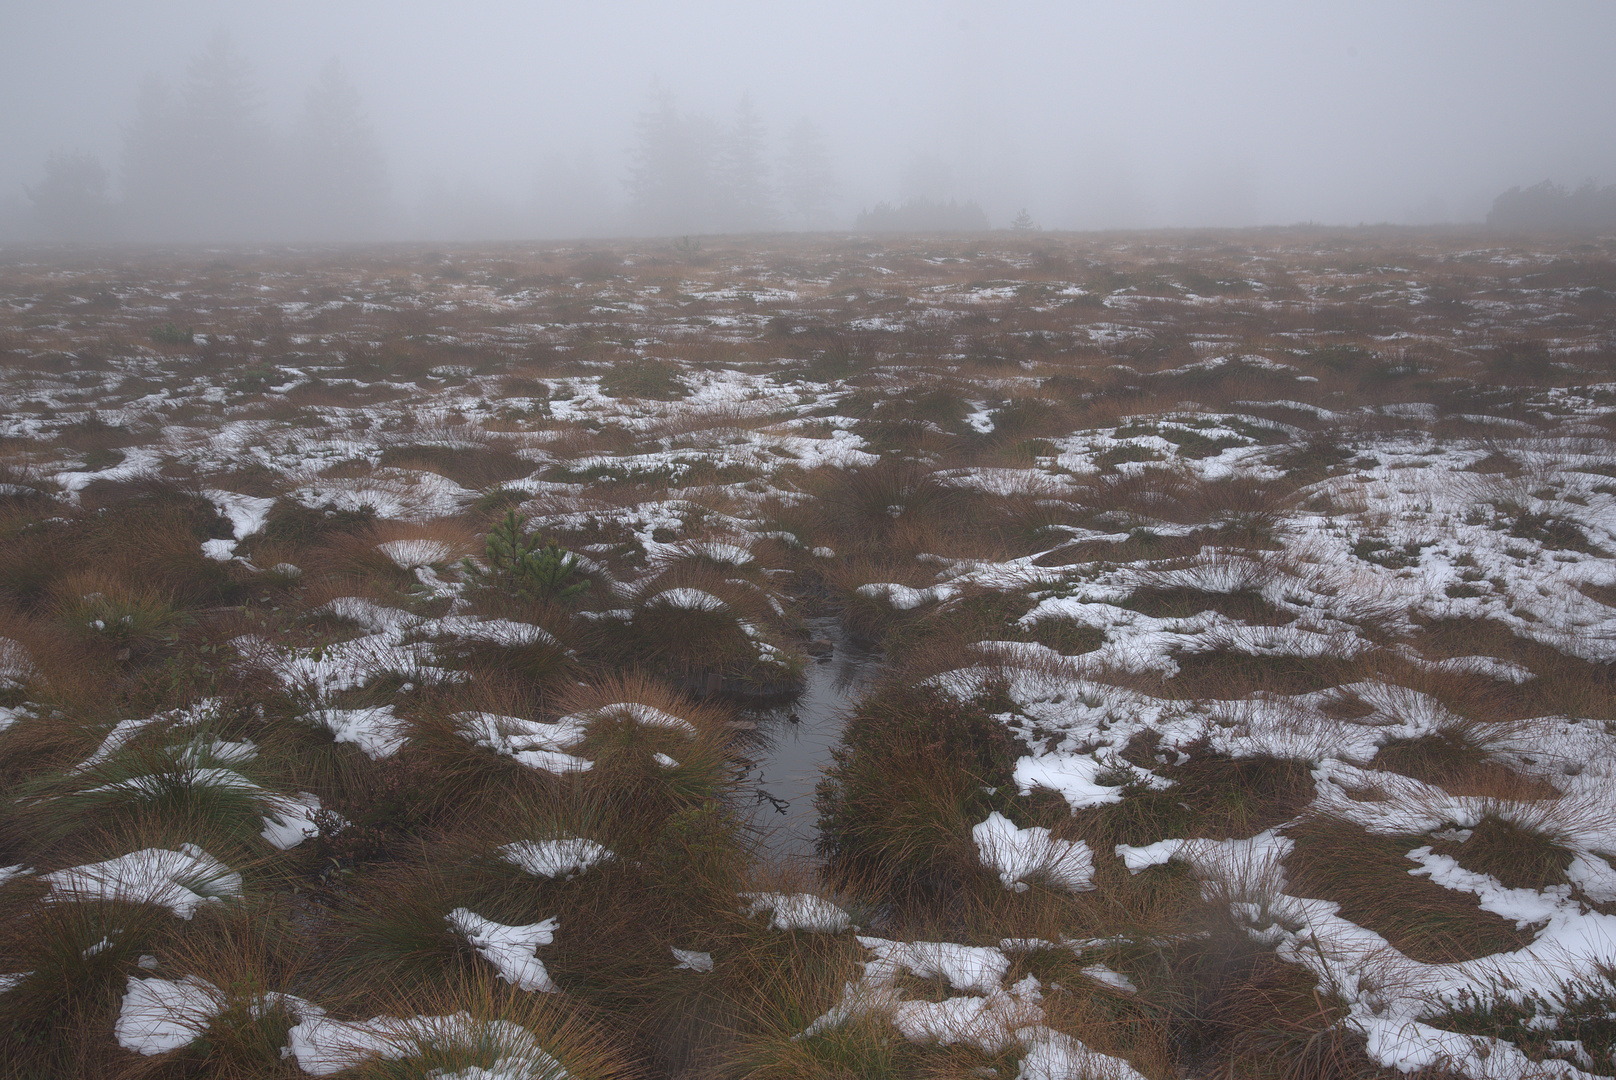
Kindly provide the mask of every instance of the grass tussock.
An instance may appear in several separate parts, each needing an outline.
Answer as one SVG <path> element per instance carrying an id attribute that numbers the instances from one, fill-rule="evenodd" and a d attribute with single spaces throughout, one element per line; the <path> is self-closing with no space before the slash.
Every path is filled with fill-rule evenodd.
<path id="1" fill-rule="evenodd" d="M 1118 774 L 1120 801 L 1083 811 L 1079 816 L 1107 848 L 1117 844 L 1144 845 L 1165 837 L 1221 839 L 1253 835 L 1288 821 L 1310 802 L 1314 791 L 1308 763 L 1264 757 L 1234 759 L 1195 744 L 1167 755 L 1175 764 L 1158 762 L 1150 740 L 1135 740 L 1121 756 L 1172 784 L 1163 788 Z"/>
<path id="2" fill-rule="evenodd" d="M 978 857 L 969 831 L 1012 793 L 1014 750 L 1004 729 L 992 719 L 990 701 L 963 701 L 936 689 L 893 689 L 863 704 L 852 719 L 814 800 L 822 822 L 820 846 L 832 875 L 841 880 L 862 880 L 898 897 L 908 892 L 943 896 L 974 876 Z"/>
<path id="3" fill-rule="evenodd" d="M 1419 837 L 1386 837 L 1371 835 L 1353 823 L 1312 816 L 1286 829 L 1296 846 L 1284 864 L 1294 893 L 1339 902 L 1342 916 L 1379 933 L 1408 957 L 1428 963 L 1449 963 L 1516 949 L 1530 942 L 1533 936 L 1500 917 L 1480 909 L 1472 896 L 1441 887 L 1428 879 L 1409 875 L 1418 865 L 1406 858 L 1406 852 L 1430 843 Z"/>
<path id="4" fill-rule="evenodd" d="M 20 1075 L 72 1075 L 85 1069 L 111 1070 L 123 1057 L 109 1037 L 129 976 L 141 971 L 139 960 L 174 935 L 174 916 L 159 907 L 111 901 L 48 903 L 38 896 L 23 898 L 12 885 L 0 921 L 0 962 L 9 972 L 28 973 L 0 997 L 0 1030 L 6 1033 L 7 1067 Z"/>

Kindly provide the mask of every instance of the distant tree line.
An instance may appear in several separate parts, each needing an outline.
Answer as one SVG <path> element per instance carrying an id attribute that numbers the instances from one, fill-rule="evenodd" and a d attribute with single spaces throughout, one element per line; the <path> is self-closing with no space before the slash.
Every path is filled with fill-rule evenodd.
<path id="1" fill-rule="evenodd" d="M 767 132 L 749 97 L 742 98 L 730 123 L 721 125 L 703 114 L 681 111 L 670 93 L 657 90 L 649 107 L 637 118 L 626 183 L 631 224 L 636 231 L 655 234 L 757 232 L 786 227 L 811 229 L 829 227 L 838 188 L 823 135 L 811 121 L 802 119 L 787 132 L 785 151 L 776 168 L 770 167 Z"/>
<path id="2" fill-rule="evenodd" d="M 386 162 L 355 86 L 333 60 L 306 91 L 301 111 L 286 131 L 266 121 L 253 70 L 228 37 L 220 33 L 193 58 L 178 84 L 153 74 L 141 86 L 115 171 L 94 155 L 78 151 L 52 153 L 44 163 L 43 180 L 25 187 L 37 231 L 56 239 L 85 242 L 108 240 L 218 241 L 280 239 L 364 240 L 414 231 L 434 235 L 599 235 L 610 230 L 669 235 L 835 228 L 838 186 L 824 134 L 806 117 L 787 129 L 778 154 L 750 98 L 742 98 L 728 124 L 679 108 L 671 94 L 656 91 L 634 126 L 624 187 L 616 192 L 586 154 L 567 159 L 552 148 L 537 168 L 529 207 L 505 203 L 472 186 L 430 186 L 410 223 L 393 210 Z"/>
<path id="3" fill-rule="evenodd" d="M 671 236 L 845 227 L 839 185 L 824 131 L 803 117 L 774 139 L 749 97 L 742 97 L 727 122 L 679 106 L 671 93 L 655 88 L 633 127 L 621 188 L 597 168 L 587 152 L 568 158 L 551 147 L 536 169 L 527 207 L 503 201 L 472 184 L 431 186 L 408 221 L 395 207 L 384 154 L 358 91 L 336 59 L 327 64 L 306 89 L 299 112 L 284 126 L 269 122 L 253 67 L 223 31 L 212 36 L 176 79 L 153 73 L 140 85 L 115 163 L 78 150 L 48 155 L 39 182 L 24 186 L 36 233 L 79 243 L 112 240 L 194 242 L 285 240 L 364 240 L 398 236 L 584 236 L 622 232 Z M 942 160 L 919 155 L 904 173 L 902 200 L 859 213 L 855 227 L 867 231 L 982 231 L 990 225 L 976 201 L 943 200 L 950 183 Z"/>
<path id="4" fill-rule="evenodd" d="M 158 239 L 179 241 L 290 238 L 366 239 L 381 235 L 388 226 L 389 185 L 385 160 L 355 88 L 335 59 L 326 65 L 305 93 L 300 113 L 289 131 L 276 131 L 262 116 L 262 101 L 251 67 L 227 36 L 220 32 L 193 58 L 178 86 L 155 74 L 141 85 L 132 122 L 125 129 L 120 165 L 121 200 L 111 197 L 112 171 L 92 154 L 55 152 L 46 159 L 42 181 L 26 189 L 38 225 L 50 236 L 67 240 Z"/>
<path id="5" fill-rule="evenodd" d="M 1514 187 L 1496 197 L 1486 222 L 1493 227 L 1537 230 L 1578 231 L 1616 228 L 1616 185 L 1600 187 L 1590 180 L 1574 190 L 1546 181 L 1528 188 Z"/>
<path id="6" fill-rule="evenodd" d="M 968 232 L 987 231 L 990 227 L 986 212 L 974 201 L 958 202 L 952 199 L 945 203 L 922 197 L 912 197 L 896 205 L 883 202 L 860 212 L 855 221 L 855 230 L 869 232 Z M 1025 227 L 1031 229 L 1031 220 L 1028 216 Z"/>

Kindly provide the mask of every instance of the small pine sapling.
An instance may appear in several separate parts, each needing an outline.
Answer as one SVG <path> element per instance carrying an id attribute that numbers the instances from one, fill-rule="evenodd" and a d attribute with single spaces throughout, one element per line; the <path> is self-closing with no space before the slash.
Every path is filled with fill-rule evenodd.
<path id="1" fill-rule="evenodd" d="M 590 583 L 581 573 L 577 556 L 566 551 L 553 541 L 546 541 L 536 533 L 523 534 L 524 521 L 513 508 L 489 533 L 486 541 L 485 568 L 468 559 L 463 560 L 462 567 L 469 581 L 480 587 L 499 589 L 523 599 L 572 603 L 588 590 Z"/>

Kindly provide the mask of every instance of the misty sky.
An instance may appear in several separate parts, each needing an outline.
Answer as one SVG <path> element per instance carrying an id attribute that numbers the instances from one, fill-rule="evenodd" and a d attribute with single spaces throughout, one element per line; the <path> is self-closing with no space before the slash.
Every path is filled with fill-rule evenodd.
<path id="1" fill-rule="evenodd" d="M 177 81 L 213 31 L 223 28 L 255 67 L 270 122 L 289 123 L 315 73 L 334 55 L 344 64 L 385 147 L 395 201 L 407 209 L 434 191 L 456 198 L 522 204 L 547 158 L 586 164 L 619 201 L 636 118 L 659 84 L 684 108 L 726 122 L 748 92 L 774 140 L 805 116 L 824 130 L 841 184 L 840 215 L 911 193 L 920 175 L 930 196 L 978 200 L 999 228 L 1024 205 L 1043 227 L 1478 221 L 1502 189 L 1543 181 L 1616 183 L 1616 2 L 1510 2 L 1026 2 L 627 2 L 565 3 L 260 0 L 0 0 L 0 198 L 17 202 L 52 150 L 92 151 L 115 173 L 140 78 L 155 71 Z"/>

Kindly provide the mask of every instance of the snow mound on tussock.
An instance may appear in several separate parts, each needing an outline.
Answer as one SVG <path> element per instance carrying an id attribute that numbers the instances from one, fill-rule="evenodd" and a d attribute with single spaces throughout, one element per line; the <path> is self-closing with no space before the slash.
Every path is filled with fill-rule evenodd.
<path id="1" fill-rule="evenodd" d="M 587 771 L 593 768 L 593 762 L 566 752 L 585 737 L 585 725 L 568 718 L 552 724 L 484 713 L 462 713 L 455 716 L 459 734 L 473 744 L 512 758 L 527 767 L 562 774 Z"/>
<path id="2" fill-rule="evenodd" d="M 520 841 L 503 845 L 498 849 L 503 860 L 535 876 L 555 878 L 570 878 L 586 871 L 599 863 L 613 859 L 615 854 L 597 842 L 581 837 L 567 837 L 537 841 Z"/>
<path id="3" fill-rule="evenodd" d="M 408 741 L 405 724 L 394 712 L 391 705 L 355 709 L 322 709 L 309 714 L 309 719 L 330 731 L 336 741 L 354 744 L 374 761 L 395 755 Z"/>
<path id="4" fill-rule="evenodd" d="M 722 599 L 706 591 L 690 587 L 678 587 L 661 591 L 646 599 L 646 605 L 664 606 L 702 612 L 718 612 L 727 610 L 728 606 Z"/>
<path id="5" fill-rule="evenodd" d="M 463 907 L 454 910 L 445 917 L 447 922 L 496 968 L 500 978 L 521 990 L 557 993 L 559 989 L 549 976 L 542 962 L 535 955 L 536 948 L 552 943 L 559 922 L 553 918 L 531 925 L 506 925 L 489 920 Z"/>
<path id="6" fill-rule="evenodd" d="M 388 541 L 378 544 L 377 549 L 398 567 L 405 570 L 412 570 L 418 567 L 449 561 L 453 553 L 452 546 L 443 541 L 421 538 Z"/>
<path id="7" fill-rule="evenodd" d="M 1144 1080 L 1125 1060 L 1092 1050 L 1076 1038 L 1046 1026 L 1041 982 L 1031 974 L 1007 987 L 1003 984 L 1011 962 L 1001 949 L 944 942 L 903 942 L 860 936 L 859 943 L 876 954 L 858 980 L 845 984 L 841 1000 L 795 1038 L 808 1038 L 865 1015 L 884 1015 L 905 1038 L 918 1043 L 973 1046 L 987 1054 L 998 1054 L 1018 1045 L 1026 1050 L 1019 1075 L 1024 1080 L 1056 1080 L 1076 1076 L 1123 1080 Z M 960 995 L 937 1001 L 905 999 L 898 981 L 905 973 L 924 978 L 942 978 Z"/>
<path id="8" fill-rule="evenodd" d="M 801 930 L 836 933 L 852 928 L 853 924 L 848 914 L 835 904 L 811 894 L 741 893 L 741 899 L 748 901 L 747 914 L 755 916 L 765 911 L 772 913 L 771 927 L 783 931 Z"/>
<path id="9" fill-rule="evenodd" d="M 242 895 L 243 877 L 193 844 L 183 843 L 178 851 L 154 848 L 144 849 L 102 862 L 78 866 L 41 875 L 41 880 L 51 885 L 50 899 L 60 901 L 115 900 L 136 903 L 149 903 L 166 907 L 182 918 L 190 919 L 200 904 L 221 902 L 224 897 Z"/>
<path id="10" fill-rule="evenodd" d="M 214 1018 L 232 1005 L 231 996 L 212 983 L 195 975 L 190 975 L 181 980 L 130 977 L 114 1028 L 115 1039 L 124 1049 L 150 1056 L 181 1048 L 203 1035 Z M 254 1018 L 271 1009 L 283 1008 L 298 1022 L 323 1016 L 323 1010 L 303 999 L 278 992 L 270 992 L 253 998 L 247 1007 Z"/>
<path id="11" fill-rule="evenodd" d="M 318 1016 L 306 1019 L 288 1030 L 285 1056 L 295 1059 L 301 1070 L 316 1076 L 330 1075 L 370 1059 L 401 1060 L 419 1056 L 423 1049 L 488 1053 L 497 1057 L 492 1077 L 567 1077 L 567 1070 L 541 1046 L 532 1032 L 508 1021 L 478 1019 L 463 1011 L 443 1016 L 377 1017 L 364 1021 L 344 1021 Z"/>
<path id="12" fill-rule="evenodd" d="M 973 827 L 972 834 L 983 864 L 998 875 L 1005 888 L 1020 892 L 1028 890 L 1027 878 L 1042 879 L 1057 887 L 1073 892 L 1095 889 L 1093 853 L 1086 843 L 1053 839 L 1049 829 L 1040 827 L 1018 828 L 996 810 L 983 822 Z"/>
<path id="13" fill-rule="evenodd" d="M 557 724 L 586 725 L 593 719 L 599 717 L 626 718 L 642 726 L 664 728 L 692 737 L 699 735 L 698 729 L 689 721 L 647 704 L 635 702 L 619 702 L 563 717 Z"/>

